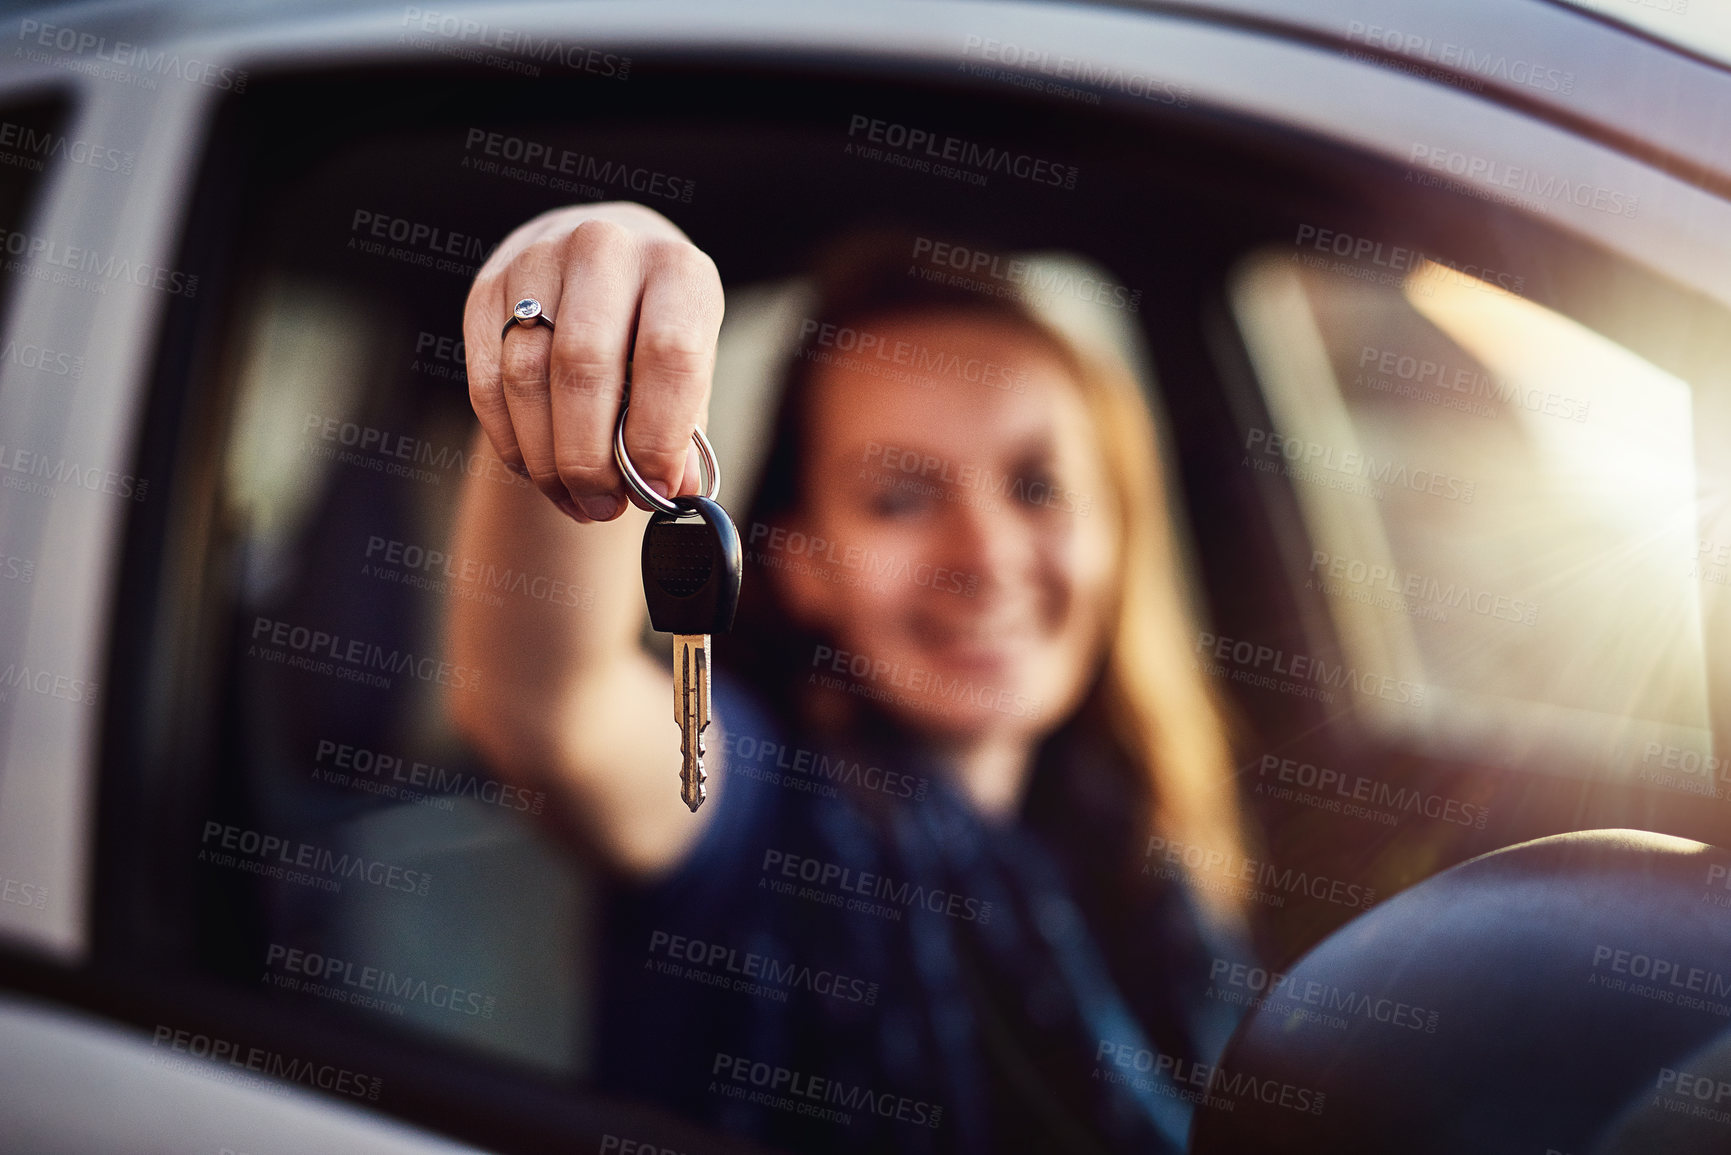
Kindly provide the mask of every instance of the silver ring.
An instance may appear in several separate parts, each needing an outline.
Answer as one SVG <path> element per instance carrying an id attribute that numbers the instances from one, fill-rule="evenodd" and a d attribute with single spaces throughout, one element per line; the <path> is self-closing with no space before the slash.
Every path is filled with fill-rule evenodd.
<path id="1" fill-rule="evenodd" d="M 525 297 L 514 306 L 512 314 L 502 328 L 501 339 L 505 337 L 515 325 L 543 325 L 550 330 L 554 329 L 554 322 L 544 314 L 542 304 L 534 297 Z"/>
<path id="2" fill-rule="evenodd" d="M 656 510 L 674 517 L 699 516 L 695 511 L 681 507 L 648 487 L 628 456 L 623 441 L 626 414 L 630 405 L 627 401 L 621 408 L 614 439 L 614 454 L 616 462 L 629 487 L 640 498 Z M 719 490 L 720 470 L 712 448 L 701 428 L 694 427 L 692 437 L 698 448 L 702 487 L 701 496 L 714 501 Z"/>

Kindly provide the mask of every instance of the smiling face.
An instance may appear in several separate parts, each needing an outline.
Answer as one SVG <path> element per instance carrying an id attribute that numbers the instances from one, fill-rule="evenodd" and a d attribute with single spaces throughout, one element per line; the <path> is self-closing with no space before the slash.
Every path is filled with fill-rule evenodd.
<path id="1" fill-rule="evenodd" d="M 785 527 L 826 544 L 772 571 L 793 614 L 831 637 L 861 688 L 904 722 L 935 740 L 965 742 L 989 736 L 1042 736 L 1075 710 L 1099 666 L 1118 566 L 1117 510 L 1092 422 L 1073 372 L 1044 339 L 1009 320 L 958 313 L 895 316 L 865 325 L 886 356 L 837 352 L 812 375 L 802 503 Z M 815 671 L 834 676 L 837 666 L 825 661 Z"/>

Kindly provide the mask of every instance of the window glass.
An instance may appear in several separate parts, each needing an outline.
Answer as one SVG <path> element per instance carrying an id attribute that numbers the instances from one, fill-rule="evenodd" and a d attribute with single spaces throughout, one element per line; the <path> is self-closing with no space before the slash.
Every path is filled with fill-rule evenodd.
<path id="1" fill-rule="evenodd" d="M 455 544 L 457 503 L 466 486 L 527 486 L 473 449 L 461 316 L 474 273 L 512 229 L 553 207 L 589 200 L 641 200 L 682 227 L 723 272 L 728 309 L 708 427 L 724 464 L 724 493 L 761 589 L 774 567 L 831 567 L 837 588 L 857 589 L 861 570 L 899 607 L 970 596 L 978 565 L 939 567 L 910 544 L 811 543 L 750 516 L 750 501 L 771 468 L 777 387 L 794 366 L 828 358 L 857 368 L 866 389 L 969 390 L 971 423 L 1029 388 L 977 348 L 883 339 L 869 313 L 825 330 L 812 303 L 818 254 L 850 235 L 895 248 L 892 278 L 975 321 L 999 300 L 1022 300 L 1075 347 L 1106 352 L 1091 386 L 1154 413 L 1121 457 L 1178 474 L 1179 422 L 1219 433 L 1227 413 L 1211 389 L 1193 285 L 1219 278 L 1175 235 L 1128 230 L 1120 208 L 1178 162 L 1228 167 L 1175 141 L 1127 156 L 1117 121 L 1028 120 L 1013 91 L 934 102 L 925 90 L 804 76 L 766 78 L 666 71 L 610 88 L 438 79 L 464 101 L 420 101 L 428 77 L 261 80 L 221 116 L 207 162 L 211 225 L 194 236 L 221 291 L 189 302 L 178 316 L 192 351 L 160 377 L 163 472 L 174 485 L 161 548 L 140 546 L 142 570 L 161 565 L 150 615 L 136 697 L 140 793 L 160 815 L 136 851 L 162 918 L 129 918 L 155 963 L 195 988 L 219 987 L 264 1023 L 300 1019 L 398 1058 L 393 1087 L 422 1074 L 404 1048 L 429 1041 L 444 1071 L 530 1072 L 578 1094 L 597 1089 L 700 1122 L 726 1106 L 703 1063 L 647 1042 L 659 1014 L 724 1022 L 784 1014 L 804 1028 L 843 1007 L 822 977 L 813 990 L 722 985 L 720 969 L 671 965 L 697 939 L 788 975 L 858 976 L 858 992 L 905 975 L 895 959 L 804 966 L 736 924 L 710 929 L 684 911 L 637 931 L 569 799 L 510 784 L 453 725 L 444 695 L 515 672 L 453 661 L 446 631 L 453 602 L 552 606 L 578 628 L 592 616 L 591 594 L 574 575 L 483 561 Z M 990 504 L 1056 532 L 1108 527 L 1105 483 L 1071 484 L 1042 434 L 979 465 L 972 423 L 934 467 L 917 420 L 873 436 L 849 476 L 927 498 L 933 522 Z M 847 790 L 932 807 L 927 774 L 847 756 L 832 734 L 794 742 L 777 719 L 727 732 L 722 708 L 711 757 L 735 758 L 755 797 L 841 799 Z M 906 164 L 853 138 L 935 115 L 960 138 L 997 143 L 970 180 Z M 1146 517 L 1173 519 L 1172 573 L 1198 575 L 1185 488 L 1154 484 Z M 1229 237 L 1253 224 L 1241 205 L 1216 205 L 1177 182 L 1170 211 Z M 1185 418 L 1165 413 L 1159 354 L 1177 352 L 1210 409 Z M 1181 670 L 1193 633 L 1180 627 L 1184 600 L 1206 613 L 1206 592 L 1184 587 L 1157 616 L 1167 665 Z M 1151 907 L 1171 879 L 1127 822 L 1112 833 Z M 1080 191 L 1018 176 L 1008 146 L 1092 173 Z M 946 673 L 943 692 L 1014 718 L 1015 695 Z M 794 926 L 814 926 L 800 899 L 743 883 L 739 894 Z M 899 903 L 945 889 L 909 865 L 883 884 Z M 819 645 L 794 656 L 832 681 L 862 675 Z M 1225 739 L 1205 750 L 1211 793 L 1235 790 Z M 730 850 L 726 865 L 765 881 L 767 843 Z M 950 913 L 868 909 L 866 931 Z M 718 688 L 717 704 L 738 705 L 747 659 L 717 659 L 735 685 Z M 811 1071 L 840 1079 L 855 1052 L 813 1055 Z M 1127 969 L 1142 944 L 1124 931 L 1112 962 Z M 676 1065 L 650 1087 L 617 1072 Z M 388 87 L 387 115 L 355 120 Z M 1090 454 L 1066 453 L 1064 470 L 1094 469 Z"/>
<path id="2" fill-rule="evenodd" d="M 1341 647 L 1342 665 L 1313 675 L 1330 684 L 1391 678 L 1420 689 L 1410 695 L 1359 692 L 1344 696 L 1366 726 L 1446 755 L 1511 766 L 1544 754 L 1555 772 L 1633 768 L 1651 744 L 1710 750 L 1700 586 L 1691 574 L 1698 540 L 1690 385 L 1601 334 L 1506 288 L 1424 259 L 1395 282 L 1366 281 L 1342 265 L 1316 267 L 1265 251 L 1241 263 L 1230 288 L 1232 304 L 1266 395 L 1273 427 L 1246 434 L 1244 464 L 1290 480 L 1310 543 L 1294 574 L 1323 606 Z"/>

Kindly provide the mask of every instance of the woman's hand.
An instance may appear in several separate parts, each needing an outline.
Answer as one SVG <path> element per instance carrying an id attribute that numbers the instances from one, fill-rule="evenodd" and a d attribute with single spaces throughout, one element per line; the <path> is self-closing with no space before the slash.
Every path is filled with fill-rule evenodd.
<path id="1" fill-rule="evenodd" d="M 632 359 L 632 397 L 625 430 L 626 451 L 648 485 L 665 497 L 698 490 L 692 430 L 706 420 L 724 292 L 714 263 L 665 217 L 637 203 L 611 202 L 550 210 L 514 230 L 480 269 L 467 299 L 463 324 L 471 403 L 500 460 L 527 476 L 558 508 L 579 522 L 612 520 L 623 511 L 628 494 L 613 457 L 613 438 L 623 395 L 627 358 Z M 500 341 L 500 332 L 517 300 L 535 297 L 556 328 L 517 325 Z"/>
<path id="2" fill-rule="evenodd" d="M 628 510 L 612 450 L 628 355 L 633 358 L 633 394 L 625 431 L 628 452 L 645 479 L 669 497 L 696 488 L 691 431 L 706 415 L 723 295 L 713 263 L 664 217 L 636 204 L 612 203 L 553 210 L 517 228 L 476 275 L 463 318 L 471 400 L 483 428 L 472 437 L 473 451 L 529 473 L 540 493 L 480 469 L 464 477 L 449 552 L 487 574 L 526 575 L 541 586 L 556 581 L 568 596 L 474 597 L 468 583 L 452 582 L 446 600 L 448 653 L 486 673 L 475 690 L 449 690 L 445 700 L 452 722 L 502 780 L 551 794 L 550 815 L 610 867 L 638 877 L 669 868 L 691 848 L 715 807 L 691 814 L 679 797 L 680 733 L 667 708 L 674 692 L 668 666 L 645 653 L 640 640 L 646 616 L 639 557 L 646 514 Z M 527 295 L 538 299 L 557 328 L 514 325 L 501 343 L 500 332 L 515 303 Z M 718 759 L 711 772 L 711 789 L 719 790 L 725 768 Z M 576 520 L 610 522 L 574 528 L 553 506 Z"/>

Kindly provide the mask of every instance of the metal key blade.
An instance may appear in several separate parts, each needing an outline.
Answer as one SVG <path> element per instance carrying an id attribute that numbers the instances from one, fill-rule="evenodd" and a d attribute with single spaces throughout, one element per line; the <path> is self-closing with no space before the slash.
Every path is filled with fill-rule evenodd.
<path id="1" fill-rule="evenodd" d="M 681 729 L 681 798 L 692 812 L 696 812 L 706 798 L 706 771 L 704 765 L 703 733 L 710 721 L 710 705 L 709 634 L 676 634 L 674 638 L 675 718 Z"/>
<path id="2" fill-rule="evenodd" d="M 681 514 L 655 513 L 645 530 L 642 553 L 645 600 L 653 628 L 674 637 L 673 668 L 675 720 L 681 731 L 681 798 L 694 814 L 706 798 L 703 733 L 711 717 L 711 636 L 731 629 L 740 590 L 742 553 L 736 528 L 724 510 L 711 500 L 696 496 L 676 498 Z"/>

